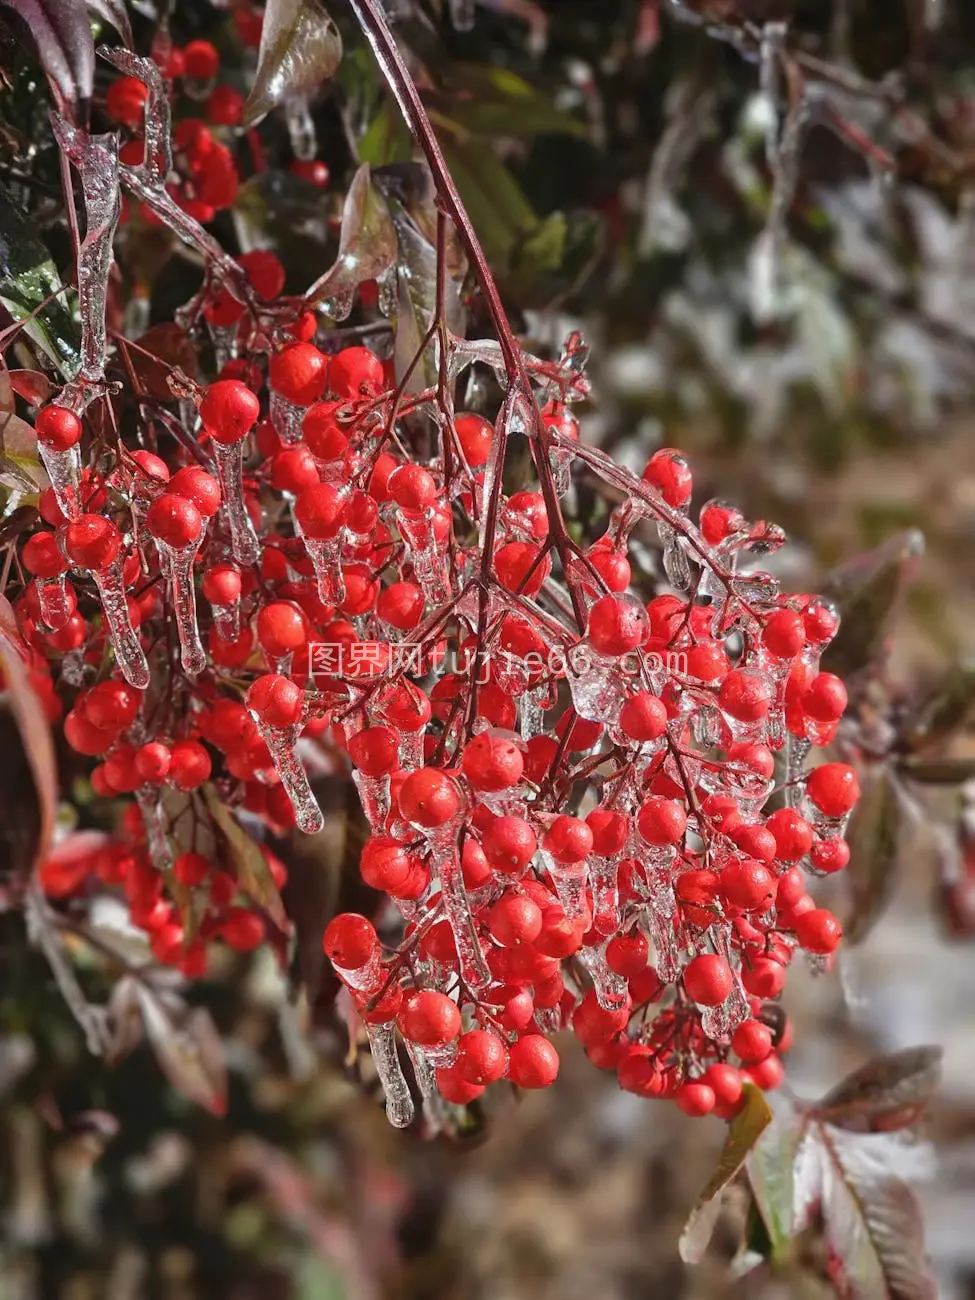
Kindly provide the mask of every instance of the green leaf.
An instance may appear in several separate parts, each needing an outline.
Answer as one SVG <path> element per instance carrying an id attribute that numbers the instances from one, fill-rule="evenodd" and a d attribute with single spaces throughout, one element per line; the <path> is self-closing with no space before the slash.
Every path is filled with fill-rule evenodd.
<path id="1" fill-rule="evenodd" d="M 223 835 L 241 890 L 266 911 L 278 927 L 286 930 L 287 922 L 283 905 L 266 860 L 258 845 L 239 823 L 212 785 L 208 783 L 202 789 L 204 802 L 216 826 Z"/>
<path id="2" fill-rule="evenodd" d="M 765 1227 L 771 1258 L 781 1262 L 789 1256 L 792 1246 L 794 1209 L 794 1189 L 796 1158 L 802 1134 L 802 1123 L 792 1108 L 778 1098 L 773 1119 L 748 1154 L 746 1162 L 746 1171 L 758 1213 Z"/>
<path id="3" fill-rule="evenodd" d="M 544 92 L 531 85 L 508 68 L 469 63 L 451 65 L 447 85 L 441 89 L 426 92 L 424 98 L 428 106 L 450 118 L 459 128 L 477 135 L 529 138 L 541 134 L 560 134 L 581 137 L 588 134 L 587 124 L 558 109 Z"/>
<path id="4" fill-rule="evenodd" d="M 836 570 L 828 577 L 822 594 L 836 603 L 842 618 L 838 634 L 823 656 L 822 668 L 846 679 L 878 663 L 885 655 L 890 626 L 906 587 L 913 576 L 924 547 L 923 534 L 916 530 L 909 530 L 894 537 Z"/>
<path id="5" fill-rule="evenodd" d="M 440 142 L 452 176 L 490 262 L 506 269 L 513 248 L 517 241 L 537 227 L 538 219 L 511 172 L 492 151 L 482 145 L 452 137 L 448 126 L 441 123 Z"/>
<path id="6" fill-rule="evenodd" d="M 14 207 L 0 187 L 0 301 L 16 322 L 25 322 L 24 332 L 49 358 L 66 380 L 73 379 L 80 366 L 80 332 L 77 320 L 64 304 L 62 282 L 47 250 L 34 234 L 23 215 Z"/>
<path id="7" fill-rule="evenodd" d="M 333 266 L 311 286 L 306 296 L 309 303 L 320 303 L 324 311 L 334 319 L 343 320 L 350 314 L 356 289 L 365 281 L 382 279 L 394 265 L 397 252 L 397 237 L 385 199 L 372 180 L 370 167 L 364 163 L 356 172 L 345 199 L 339 241 L 338 256 Z"/>
<path id="8" fill-rule="evenodd" d="M 265 7 L 257 70 L 251 91 L 244 108 L 242 124 L 245 128 L 255 125 L 273 108 L 290 98 L 304 98 L 333 77 L 342 59 L 342 42 L 339 30 L 323 7 L 315 0 L 270 0 Z"/>
<path id="9" fill-rule="evenodd" d="M 358 141 L 357 152 L 360 163 L 366 163 L 374 167 L 384 166 L 391 163 L 408 161 L 412 154 L 412 137 L 396 105 L 389 101 L 384 101 Z"/>
<path id="10" fill-rule="evenodd" d="M 935 1046 L 922 1046 L 908 1049 L 870 1061 L 849 1075 L 821 1099 L 809 1113 L 833 1126 L 853 1131 L 891 1131 L 912 1126 L 919 1120 L 922 1111 L 935 1095 L 941 1082 L 942 1048 Z"/>
<path id="11" fill-rule="evenodd" d="M 725 1144 L 715 1172 L 702 1192 L 683 1229 L 679 1243 L 680 1257 L 687 1263 L 697 1263 L 702 1258 L 712 1235 L 720 1211 L 723 1191 L 741 1169 L 760 1136 L 772 1120 L 772 1114 L 764 1095 L 754 1084 L 746 1083 L 742 1110 L 730 1123 Z"/>
<path id="12" fill-rule="evenodd" d="M 850 861 L 845 875 L 852 894 L 850 913 L 844 925 L 844 936 L 848 944 L 855 944 L 865 938 L 884 909 L 892 891 L 904 827 L 905 815 L 893 776 L 887 766 L 880 766 L 865 780 L 861 797 L 851 817 L 846 836 L 850 849 Z"/>

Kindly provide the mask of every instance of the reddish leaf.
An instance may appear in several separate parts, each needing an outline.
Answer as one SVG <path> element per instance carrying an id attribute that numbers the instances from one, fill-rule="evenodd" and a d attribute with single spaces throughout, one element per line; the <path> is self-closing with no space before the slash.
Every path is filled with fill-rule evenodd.
<path id="1" fill-rule="evenodd" d="M 942 1049 L 936 1046 L 920 1046 L 872 1060 L 849 1075 L 819 1101 L 809 1113 L 833 1126 L 852 1131 L 890 1131 L 914 1125 L 936 1092 L 941 1080 Z"/>
<path id="2" fill-rule="evenodd" d="M 901 727 L 900 746 L 910 753 L 929 750 L 962 727 L 975 706 L 975 662 L 964 662 L 952 666 L 931 692 L 925 696 Z"/>
<path id="3" fill-rule="evenodd" d="M 138 996 L 147 1037 L 163 1073 L 176 1090 L 192 1101 L 219 1117 L 225 1116 L 227 1107 L 227 1086 L 226 1067 L 220 1038 L 209 1012 L 205 1008 L 183 1009 L 175 1016 L 145 985 L 139 985 Z"/>
<path id="4" fill-rule="evenodd" d="M 92 98 L 95 56 L 93 40 L 85 0 L 0 0 L 0 8 L 20 39 L 36 48 L 39 59 L 62 113 L 71 119 L 84 121 Z"/>
<path id="5" fill-rule="evenodd" d="M 267 862 L 257 843 L 241 826 L 212 785 L 208 784 L 203 789 L 204 800 L 215 826 L 223 838 L 230 864 L 233 868 L 241 890 L 266 911 L 280 929 L 287 929 L 287 920 L 278 890 Z"/>
<path id="6" fill-rule="evenodd" d="M 894 882 L 904 823 L 904 811 L 894 778 L 887 766 L 880 766 L 864 783 L 862 796 L 855 809 L 846 836 L 852 852 L 846 878 L 853 895 L 850 912 L 844 926 L 846 943 L 852 944 L 861 941 L 871 929 L 888 902 Z"/>
<path id="7" fill-rule="evenodd" d="M 174 322 L 162 322 L 148 329 L 137 341 L 137 345 L 126 349 L 132 367 L 148 395 L 162 401 L 171 401 L 173 394 L 168 382 L 169 375 L 174 368 L 179 368 L 191 379 L 196 379 L 198 374 L 198 359 L 196 351 L 183 328 Z"/>
<path id="8" fill-rule="evenodd" d="M 11 387 L 16 394 L 32 405 L 38 405 L 49 400 L 52 392 L 52 386 L 49 377 L 41 371 L 25 369 L 12 369 L 7 372 Z"/>

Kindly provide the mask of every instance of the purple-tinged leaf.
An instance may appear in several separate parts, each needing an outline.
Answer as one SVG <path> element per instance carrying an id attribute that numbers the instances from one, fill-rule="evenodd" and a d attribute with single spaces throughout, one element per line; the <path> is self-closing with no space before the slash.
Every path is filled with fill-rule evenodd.
<path id="1" fill-rule="evenodd" d="M 941 1078 L 942 1048 L 935 1046 L 919 1046 L 869 1061 L 844 1079 L 818 1102 L 809 1113 L 835 1127 L 857 1132 L 887 1132 L 913 1126 L 937 1091 Z"/>
<path id="2" fill-rule="evenodd" d="M 134 43 L 132 30 L 125 0 L 87 0 L 87 8 L 92 15 L 110 25 L 118 33 L 124 45 L 131 47 Z"/>
<path id="3" fill-rule="evenodd" d="M 150 989 L 140 983 L 137 993 L 147 1037 L 162 1071 L 174 1088 L 188 1099 L 221 1118 L 227 1113 L 227 1083 L 226 1068 L 221 1040 L 209 1012 L 204 1008 L 182 1009 L 174 1015 Z"/>
<path id="4" fill-rule="evenodd" d="M 905 810 L 894 777 L 887 766 L 879 766 L 864 782 L 863 791 L 849 824 L 847 838 L 850 848 L 850 863 L 845 876 L 852 895 L 849 914 L 844 923 L 844 934 L 847 944 L 855 944 L 866 936 L 888 903 L 895 880 L 895 875 L 905 824 Z"/>
<path id="5" fill-rule="evenodd" d="M 919 1206 L 912 1190 L 896 1171 L 902 1153 L 896 1139 L 883 1135 L 855 1135 L 824 1124 L 813 1124 L 811 1132 L 819 1144 L 823 1165 L 821 1212 L 829 1255 L 828 1270 L 837 1292 L 851 1300 L 936 1300 L 937 1288 L 924 1251 L 923 1225 Z"/>
<path id="6" fill-rule="evenodd" d="M 280 896 L 266 859 L 254 839 L 243 828 L 211 784 L 203 786 L 203 799 L 219 836 L 223 842 L 228 865 L 232 867 L 240 889 L 254 902 L 264 909 L 280 929 L 287 930 L 288 923 Z"/>
<path id="7" fill-rule="evenodd" d="M 898 774 L 902 777 L 923 785 L 946 786 L 957 786 L 975 778 L 975 756 L 948 756 L 940 758 L 909 758 L 898 765 Z"/>
<path id="8" fill-rule="evenodd" d="M 902 750 L 912 754 L 929 751 L 962 728 L 975 706 L 975 659 L 952 665 L 941 680 L 920 702 L 914 711 L 905 721 L 900 730 L 899 744 Z"/>
<path id="9" fill-rule="evenodd" d="M 303 99 L 332 78 L 340 63 L 342 55 L 342 42 L 339 30 L 321 4 L 314 0 L 269 0 L 265 10 L 255 79 L 243 113 L 243 127 L 253 126 L 275 107 L 292 98 Z"/>
<path id="10" fill-rule="evenodd" d="M 842 616 L 839 632 L 823 656 L 822 667 L 847 679 L 869 668 L 877 667 L 885 656 L 891 624 L 906 588 L 912 578 L 924 548 L 923 534 L 916 530 L 910 530 L 888 540 L 829 574 L 822 593 L 835 602 Z"/>
<path id="11" fill-rule="evenodd" d="M 713 1233 L 721 1209 L 722 1193 L 743 1166 L 749 1154 L 772 1119 L 772 1113 L 763 1093 L 751 1083 L 745 1083 L 745 1104 L 729 1126 L 726 1141 L 714 1173 L 702 1192 L 683 1229 L 679 1242 L 680 1257 L 687 1263 L 697 1263 L 702 1258 Z"/>
<path id="12" fill-rule="evenodd" d="M 21 40 L 34 46 L 53 93 L 60 112 L 71 119 L 82 122 L 86 121 L 93 90 L 95 56 L 86 0 L 0 0 L 0 13 L 9 23 Z"/>

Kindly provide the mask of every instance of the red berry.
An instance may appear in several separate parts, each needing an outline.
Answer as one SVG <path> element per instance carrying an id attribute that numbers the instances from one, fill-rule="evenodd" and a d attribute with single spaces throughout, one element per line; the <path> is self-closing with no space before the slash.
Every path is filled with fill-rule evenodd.
<path id="1" fill-rule="evenodd" d="M 811 825 L 794 809 L 786 808 L 778 810 L 768 817 L 765 828 L 773 834 L 776 844 L 776 857 L 787 862 L 797 862 L 807 855 L 811 847 L 813 835 Z"/>
<path id="2" fill-rule="evenodd" d="M 289 171 L 294 175 L 320 189 L 327 189 L 330 179 L 330 173 L 326 164 L 320 160 L 293 159 L 289 165 Z"/>
<path id="3" fill-rule="evenodd" d="M 182 740 L 174 743 L 170 750 L 171 757 L 169 779 L 176 788 L 185 791 L 196 789 L 210 778 L 212 767 L 211 761 L 204 747 L 194 740 Z"/>
<path id="4" fill-rule="evenodd" d="M 680 452 L 664 448 L 654 453 L 643 472 L 643 479 L 657 489 L 669 505 L 675 508 L 679 508 L 687 504 L 690 499 L 692 490 L 692 475 L 686 461 Z"/>
<path id="5" fill-rule="evenodd" d="M 81 514 L 64 526 L 59 534 L 62 550 L 74 567 L 97 571 L 105 569 L 115 560 L 121 545 L 121 536 L 110 520 L 96 514 Z"/>
<path id="6" fill-rule="evenodd" d="M 192 501 L 173 492 L 166 492 L 151 503 L 146 515 L 146 527 L 151 536 L 165 545 L 178 550 L 198 543 L 203 531 L 203 519 L 199 511 Z"/>
<path id="7" fill-rule="evenodd" d="M 629 738 L 640 743 L 652 742 L 665 734 L 668 718 L 666 707 L 660 699 L 647 691 L 640 691 L 626 700 L 620 712 L 620 727 Z"/>
<path id="8" fill-rule="evenodd" d="M 472 786 L 479 791 L 495 792 L 510 788 L 518 783 L 522 775 L 524 764 L 521 748 L 509 737 L 484 730 L 465 745 L 461 759 L 461 770 Z"/>
<path id="9" fill-rule="evenodd" d="M 269 386 L 288 401 L 299 406 L 309 407 L 321 397 L 327 387 L 329 371 L 329 359 L 310 343 L 297 342 L 272 355 L 269 365 Z"/>
<path id="10" fill-rule="evenodd" d="M 771 682 L 765 675 L 742 669 L 735 669 L 728 673 L 722 682 L 718 696 L 719 706 L 734 719 L 746 722 L 755 722 L 766 716 L 772 703 L 773 695 Z"/>
<path id="11" fill-rule="evenodd" d="M 297 683 L 286 677 L 275 674 L 268 674 L 256 679 L 249 689 L 247 697 L 247 707 L 269 727 L 285 727 L 295 725 L 300 719 L 304 702 L 304 693 Z"/>
<path id="12" fill-rule="evenodd" d="M 474 413 L 460 413 L 455 417 L 454 426 L 460 445 L 469 466 L 475 469 L 485 464 L 489 457 L 495 436 L 494 426 L 482 416 Z"/>
<path id="13" fill-rule="evenodd" d="M 81 422 L 73 410 L 53 404 L 40 408 L 35 419 L 35 430 L 39 441 L 54 450 L 67 451 L 80 440 L 82 432 Z"/>
<path id="14" fill-rule="evenodd" d="M 732 972 L 726 960 L 715 954 L 702 954 L 693 958 L 683 970 L 683 984 L 688 995 L 694 1002 L 704 1006 L 716 1006 L 723 1003 L 732 990 L 734 982 Z"/>
<path id="15" fill-rule="evenodd" d="M 236 907 L 229 909 L 219 928 L 219 934 L 229 946 L 240 952 L 254 951 L 263 941 L 265 936 L 265 924 L 263 918 L 246 908 Z"/>
<path id="16" fill-rule="evenodd" d="M 520 817 L 509 815 L 497 818 L 488 825 L 482 835 L 481 846 L 490 866 L 506 874 L 520 875 L 535 854 L 537 847 L 537 839 L 530 825 Z"/>
<path id="17" fill-rule="evenodd" d="M 386 387 L 382 361 L 365 347 L 347 347 L 331 359 L 330 384 L 332 392 L 338 397 L 344 399 L 378 396 Z"/>
<path id="18" fill-rule="evenodd" d="M 364 728 L 351 738 L 348 744 L 349 754 L 356 767 L 367 776 L 376 777 L 386 775 L 398 766 L 399 744 L 397 735 L 389 726 L 375 725 Z"/>
<path id="19" fill-rule="evenodd" d="M 218 607 L 229 606 L 240 597 L 242 586 L 240 571 L 234 565 L 224 564 L 211 567 L 204 572 L 202 583 L 203 593 L 207 600 Z"/>
<path id="20" fill-rule="evenodd" d="M 295 503 L 294 513 L 304 535 L 315 540 L 327 540 L 336 536 L 344 523 L 347 509 L 347 498 L 330 484 L 320 483 L 301 492 Z"/>
<path id="21" fill-rule="evenodd" d="M 106 110 L 111 118 L 125 125 L 136 127 L 141 125 L 145 106 L 148 96 L 148 88 L 142 81 L 134 77 L 123 76 L 117 79 L 106 90 Z"/>
<path id="22" fill-rule="evenodd" d="M 208 81 L 216 76 L 220 63 L 219 54 L 212 43 L 198 38 L 188 43 L 182 50 L 184 73 L 187 78 L 199 81 Z"/>
<path id="23" fill-rule="evenodd" d="M 473 1085 L 484 1086 L 503 1078 L 508 1066 L 508 1049 L 503 1039 L 491 1031 L 482 1029 L 473 1029 L 460 1036 L 454 1070 L 466 1083 Z"/>
<path id="24" fill-rule="evenodd" d="M 758 1020 L 750 1019 L 741 1023 L 734 1031 L 731 1042 L 732 1049 L 744 1063 L 749 1064 L 764 1060 L 772 1048 L 772 1034 L 770 1029 Z"/>
<path id="25" fill-rule="evenodd" d="M 843 870 L 848 865 L 850 858 L 850 847 L 844 839 L 831 839 L 815 841 L 810 851 L 810 861 L 815 869 L 828 875 Z"/>
<path id="26" fill-rule="evenodd" d="M 204 518 L 210 518 L 217 512 L 221 503 L 221 494 L 218 480 L 211 474 L 200 466 L 187 466 L 177 471 L 168 481 L 168 491 L 189 499 Z"/>
<path id="27" fill-rule="evenodd" d="M 714 1110 L 716 1098 L 713 1089 L 703 1081 L 689 1081 L 681 1086 L 677 1091 L 674 1097 L 676 1105 L 687 1115 L 693 1117 L 702 1117 Z"/>
<path id="28" fill-rule="evenodd" d="M 645 609 L 636 598 L 625 594 L 609 594 L 598 598 L 590 609 L 587 633 L 589 642 L 599 654 L 613 657 L 625 655 L 637 649 L 645 640 L 649 626 Z"/>
<path id="29" fill-rule="evenodd" d="M 543 837 L 543 847 L 559 864 L 570 864 L 582 862 L 593 849 L 593 832 L 587 823 L 576 817 L 563 814 L 556 818 Z"/>
<path id="30" fill-rule="evenodd" d="M 807 951 L 819 954 L 830 954 L 840 945 L 842 937 L 842 926 L 833 913 L 824 908 L 814 908 L 804 912 L 796 919 L 795 928 L 799 944 Z"/>
<path id="31" fill-rule="evenodd" d="M 776 899 L 776 881 L 771 872 L 759 861 L 747 858 L 728 865 L 719 877 L 719 885 L 722 896 L 732 906 L 748 911 L 766 911 Z"/>
<path id="32" fill-rule="evenodd" d="M 171 764 L 171 754 L 167 745 L 157 741 L 142 745 L 135 754 L 134 763 L 135 773 L 142 784 L 158 784 L 166 778 Z"/>
<path id="33" fill-rule="evenodd" d="M 678 801 L 657 796 L 650 796 L 640 809 L 637 818 L 638 831 L 648 844 L 660 846 L 675 844 L 683 837 L 687 823 L 687 815 L 685 809 Z"/>
<path id="34" fill-rule="evenodd" d="M 509 1051 L 508 1077 L 513 1084 L 525 1089 L 541 1089 L 549 1087 L 557 1078 L 559 1067 L 559 1057 L 555 1047 L 540 1034 L 528 1034 L 511 1045 Z"/>
<path id="35" fill-rule="evenodd" d="M 541 932 L 543 920 L 542 909 L 529 896 L 508 893 L 499 900 L 490 911 L 487 924 L 492 938 L 504 947 L 509 947 L 522 943 L 531 943 Z"/>
<path id="36" fill-rule="evenodd" d="M 448 775 L 434 768 L 421 768 L 407 776 L 400 788 L 398 799 L 400 812 L 404 818 L 412 823 L 425 828 L 434 828 L 444 825 L 456 816 L 462 805 L 457 785 Z"/>
<path id="37" fill-rule="evenodd" d="M 803 617 L 799 612 L 784 607 L 768 615 L 762 634 L 763 645 L 777 659 L 791 659 L 802 649 L 806 642 Z"/>
<path id="38" fill-rule="evenodd" d="M 833 674 L 826 672 L 819 672 L 802 698 L 801 705 L 805 715 L 821 723 L 832 723 L 841 718 L 847 707 L 848 697 L 842 681 Z"/>
<path id="39" fill-rule="evenodd" d="M 434 1047 L 442 1046 L 458 1036 L 461 1026 L 461 1015 L 456 1003 L 442 993 L 430 990 L 422 990 L 408 995 L 397 1018 L 397 1025 L 404 1038 L 421 1046 Z"/>
<path id="40" fill-rule="evenodd" d="M 205 109 L 208 120 L 216 126 L 237 126 L 241 120 L 245 102 L 245 97 L 233 87 L 226 84 L 215 86 L 206 102 Z M 277 296 L 276 293 L 269 294 L 261 293 L 262 297 L 268 298 Z"/>
<path id="41" fill-rule="evenodd" d="M 852 767 L 841 763 L 828 763 L 812 769 L 807 781 L 807 795 L 816 807 L 828 817 L 839 818 L 848 813 L 859 799 L 860 789 L 857 775 Z"/>
<path id="42" fill-rule="evenodd" d="M 245 385 L 238 380 L 218 380 L 205 390 L 200 406 L 200 417 L 205 428 L 216 441 L 228 445 L 241 441 L 252 430 L 260 412 L 259 398 Z"/>
<path id="43" fill-rule="evenodd" d="M 379 941 L 374 927 L 367 918 L 355 913 L 343 913 L 334 917 L 327 926 L 323 938 L 323 949 L 330 961 L 340 970 L 361 970 L 379 951 Z"/>

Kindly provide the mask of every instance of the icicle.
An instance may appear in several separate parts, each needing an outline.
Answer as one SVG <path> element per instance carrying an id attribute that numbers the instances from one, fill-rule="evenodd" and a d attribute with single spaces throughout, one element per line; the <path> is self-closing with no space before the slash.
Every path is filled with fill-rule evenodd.
<path id="1" fill-rule="evenodd" d="M 197 676 L 206 669 L 207 659 L 199 634 L 193 569 L 201 538 L 187 547 L 175 548 L 157 539 L 156 544 L 159 554 L 164 560 L 165 571 L 172 597 L 180 646 L 182 667 L 190 676 Z"/>
<path id="2" fill-rule="evenodd" d="M 136 801 L 140 811 L 145 829 L 148 851 L 151 864 L 158 872 L 168 872 L 173 866 L 173 856 L 167 832 L 167 823 L 158 789 L 151 786 L 145 786 L 136 791 Z"/>
<path id="3" fill-rule="evenodd" d="M 616 726 L 627 695 L 626 677 L 620 671 L 619 661 L 599 655 L 586 643 L 567 654 L 566 675 L 575 711 L 581 718 L 604 723 L 611 728 Z"/>
<path id="4" fill-rule="evenodd" d="M 223 640 L 230 641 L 237 641 L 240 631 L 240 597 L 227 605 L 210 604 L 211 613 L 218 636 Z"/>
<path id="5" fill-rule="evenodd" d="M 296 751 L 301 729 L 299 724 L 278 728 L 267 725 L 256 714 L 252 714 L 258 726 L 259 731 L 274 761 L 275 766 L 294 809 L 298 828 L 309 835 L 321 830 L 324 824 L 323 815 L 309 783 L 307 773 Z"/>
<path id="6" fill-rule="evenodd" d="M 291 402 L 273 390 L 270 395 L 269 412 L 271 421 L 282 442 L 289 445 L 300 442 L 303 436 L 302 424 L 307 408 Z"/>
<path id="7" fill-rule="evenodd" d="M 74 519 L 81 513 L 80 496 L 80 452 L 77 444 L 66 450 L 56 450 L 39 441 L 37 445 L 40 458 L 48 475 L 60 510 L 67 519 Z"/>
<path id="8" fill-rule="evenodd" d="M 411 1094 L 400 1064 L 396 1041 L 394 1021 L 390 1021 L 377 1024 L 365 1023 L 373 1060 L 384 1094 L 387 1118 L 393 1127 L 406 1128 L 412 1123 L 414 1116 L 414 1107 Z"/>
<path id="9" fill-rule="evenodd" d="M 460 972 L 464 981 L 473 992 L 479 993 L 490 985 L 492 978 L 484 956 L 463 880 L 458 840 L 460 820 L 429 833 L 431 864 L 440 881 L 445 913 L 453 934 L 460 961 Z"/>
<path id="10" fill-rule="evenodd" d="M 401 770 L 405 772 L 411 772 L 423 766 L 424 756 L 425 725 L 413 731 L 401 730 L 398 748 L 398 759 Z"/>
<path id="11" fill-rule="evenodd" d="M 121 549 L 113 564 L 104 569 L 90 571 L 98 591 L 104 619 L 112 642 L 116 660 L 127 682 L 134 687 L 143 689 L 149 684 L 150 676 L 147 660 L 140 640 L 132 625 L 127 601 L 123 576 L 124 556 Z"/>
<path id="12" fill-rule="evenodd" d="M 658 530 L 663 546 L 663 566 L 668 582 L 680 592 L 685 593 L 691 590 L 693 580 L 690 563 L 681 538 L 674 529 L 658 521 Z"/>
<path id="13" fill-rule="evenodd" d="M 622 854 L 612 858 L 591 855 L 588 860 L 588 877 L 593 896 L 594 927 L 601 935 L 610 936 L 617 934 L 620 922 L 620 909 L 618 887 L 618 872 Z"/>
<path id="14" fill-rule="evenodd" d="M 811 741 L 796 736 L 789 732 L 787 744 L 787 768 L 785 776 L 785 793 L 787 806 L 796 807 L 802 802 L 805 790 L 804 775 L 806 758 L 812 747 Z"/>
<path id="15" fill-rule="evenodd" d="M 85 234 L 78 251 L 77 277 L 81 326 L 81 378 L 96 382 L 103 378 L 107 347 L 106 310 L 109 277 L 113 258 L 113 241 L 121 209 L 119 182 L 118 133 L 92 136 L 71 125 L 55 111 L 51 115 L 55 135 L 61 148 L 79 173 L 86 217 Z"/>
<path id="16" fill-rule="evenodd" d="M 318 145 L 315 125 L 310 112 L 307 99 L 303 96 L 290 96 L 285 100 L 284 107 L 286 123 L 291 147 L 296 159 L 304 161 L 314 160 L 318 150 Z"/>
<path id="17" fill-rule="evenodd" d="M 242 478 L 244 455 L 244 443 L 222 444 L 212 439 L 212 446 L 221 493 L 222 503 L 220 508 L 229 526 L 231 537 L 231 547 L 234 558 L 241 564 L 249 566 L 257 562 L 260 554 L 260 545 L 245 503 Z"/>
<path id="18" fill-rule="evenodd" d="M 523 740 L 528 741 L 543 731 L 545 707 L 549 698 L 548 687 L 542 686 L 526 690 L 521 695 L 519 703 L 520 719 L 520 731 Z"/>
<path id="19" fill-rule="evenodd" d="M 357 788 L 363 812 L 374 832 L 378 833 L 386 826 L 391 809 L 390 796 L 390 780 L 388 775 L 372 776 L 355 769 L 352 775 Z"/>
<path id="20" fill-rule="evenodd" d="M 314 568 L 319 599 L 326 605 L 340 605 L 345 596 L 345 586 L 341 566 L 341 557 L 343 545 L 341 535 L 327 539 L 310 538 L 302 533 L 296 521 L 296 527 L 303 540 L 306 552 Z"/>
<path id="21" fill-rule="evenodd" d="M 437 1089 L 435 1067 L 426 1050 L 406 1039 L 406 1048 L 412 1064 L 417 1085 L 422 1098 L 424 1118 L 433 1133 L 439 1133 L 444 1126 L 447 1114 L 446 1106 Z"/>
<path id="22" fill-rule="evenodd" d="M 574 923 L 584 917 L 586 910 L 585 888 L 586 882 L 585 862 L 567 863 L 560 863 L 547 851 L 541 850 L 541 858 L 555 886 L 558 897 L 569 921 Z"/>
<path id="23" fill-rule="evenodd" d="M 411 561 L 416 580 L 428 600 L 434 604 L 442 604 L 451 597 L 445 548 L 436 541 L 433 525 L 433 509 L 425 512 L 399 511 L 397 521 L 401 533 L 409 548 Z"/>
<path id="24" fill-rule="evenodd" d="M 750 1006 L 734 961 L 731 940 L 731 929 L 729 924 L 723 923 L 710 928 L 716 952 L 726 960 L 733 973 L 733 988 L 723 1003 L 715 1007 L 702 1008 L 701 1019 L 704 1032 L 715 1041 L 728 1041 L 736 1028 L 750 1016 Z"/>
<path id="25" fill-rule="evenodd" d="M 63 573 L 51 578 L 36 578 L 35 582 L 41 621 L 46 628 L 53 632 L 57 631 L 67 623 L 73 611 L 68 599 L 66 575 Z"/>
<path id="26" fill-rule="evenodd" d="M 592 979 L 597 1001 L 604 1010 L 615 1011 L 626 1005 L 627 995 L 627 980 L 610 969 L 606 959 L 606 948 L 608 940 L 604 940 L 601 944 L 582 947 L 579 952 L 580 960 Z"/>

